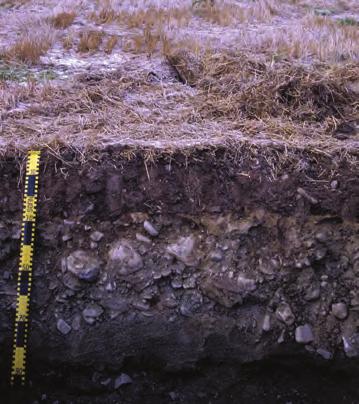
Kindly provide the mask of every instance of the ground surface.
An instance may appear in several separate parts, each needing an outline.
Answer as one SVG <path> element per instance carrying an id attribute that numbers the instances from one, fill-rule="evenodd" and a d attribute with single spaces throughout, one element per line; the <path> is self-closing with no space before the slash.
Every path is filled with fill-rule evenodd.
<path id="1" fill-rule="evenodd" d="M 1 131 L 0 144 L 3 151 L 11 147 L 22 148 L 31 143 L 46 144 L 53 148 L 65 143 L 83 149 L 114 143 L 166 148 L 187 147 L 206 144 L 284 142 L 289 147 L 306 147 L 322 152 L 329 150 L 355 150 L 358 145 L 358 61 L 359 53 L 358 6 L 355 1 L 296 1 L 269 0 L 252 2 L 240 1 L 219 1 L 215 7 L 203 5 L 192 7 L 191 2 L 162 1 L 70 1 L 59 3 L 48 1 L 1 1 L 1 53 L 0 66 L 0 91 Z"/>
<path id="2" fill-rule="evenodd" d="M 4 402 L 15 403 L 118 403 L 359 403 L 359 306 L 359 189 L 358 176 L 359 116 L 359 6 L 355 0 L 308 1 L 304 0 L 217 1 L 214 5 L 184 1 L 20 1 L 0 0 L 0 254 L 0 355 L 0 389 Z M 7 380 L 10 364 L 21 217 L 24 153 L 30 146 L 42 148 L 39 209 L 29 351 L 29 382 L 25 391 L 9 390 Z"/>

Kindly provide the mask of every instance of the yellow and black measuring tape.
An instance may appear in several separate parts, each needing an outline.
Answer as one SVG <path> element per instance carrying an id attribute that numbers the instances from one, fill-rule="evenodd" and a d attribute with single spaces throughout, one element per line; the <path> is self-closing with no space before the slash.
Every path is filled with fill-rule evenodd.
<path id="1" fill-rule="evenodd" d="M 33 261 L 34 247 L 35 225 L 37 210 L 38 188 L 40 155 L 40 151 L 29 151 L 27 156 L 26 177 L 24 197 L 23 217 L 21 239 L 21 246 L 17 290 L 17 300 L 14 337 L 13 358 L 11 374 L 11 384 L 19 383 L 23 385 L 25 382 L 27 337 L 27 333 L 29 318 L 29 311 Z"/>

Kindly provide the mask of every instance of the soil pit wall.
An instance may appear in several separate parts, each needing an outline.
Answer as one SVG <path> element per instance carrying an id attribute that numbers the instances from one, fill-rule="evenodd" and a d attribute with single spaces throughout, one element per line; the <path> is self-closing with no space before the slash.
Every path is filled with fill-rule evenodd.
<path id="1" fill-rule="evenodd" d="M 284 165 L 275 172 L 264 155 L 250 159 L 234 158 L 220 150 L 215 152 L 199 152 L 191 156 L 173 155 L 150 162 L 135 153 L 129 161 L 119 153 L 108 151 L 96 160 L 82 165 L 74 153 L 67 152 L 59 159 L 45 154 L 42 162 L 28 357 L 30 387 L 22 395 L 6 389 L 11 353 L 22 206 L 21 164 L 15 159 L 4 160 L 1 165 L 0 202 L 0 260 L 2 271 L 0 282 L 0 330 L 2 391 L 8 402 L 33 402 L 41 399 L 68 402 L 209 402 L 235 402 L 239 398 L 247 402 L 329 402 L 337 393 L 343 402 L 358 402 L 356 381 L 359 349 L 359 307 L 358 180 L 353 168 L 324 159 L 299 170 L 297 164 Z M 336 388 L 318 392 L 315 376 L 330 386 L 336 379 Z"/>

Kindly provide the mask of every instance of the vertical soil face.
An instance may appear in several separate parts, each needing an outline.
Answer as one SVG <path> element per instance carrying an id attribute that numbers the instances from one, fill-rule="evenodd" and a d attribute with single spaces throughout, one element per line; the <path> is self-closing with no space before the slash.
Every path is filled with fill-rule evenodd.
<path id="1" fill-rule="evenodd" d="M 214 153 L 202 152 L 187 158 L 181 155 L 160 158 L 154 163 L 148 163 L 139 155 L 129 161 L 114 152 L 104 153 L 98 161 L 81 165 L 69 151 L 59 159 L 44 155 L 42 165 L 28 361 L 30 386 L 22 393 L 7 390 L 6 381 L 10 366 L 21 218 L 21 171 L 17 162 L 10 159 L 2 163 L 0 191 L 0 260 L 2 271 L 0 281 L 0 330 L 2 391 L 8 402 L 127 402 L 280 402 L 358 402 L 359 309 L 358 180 L 352 167 L 324 160 L 300 170 L 295 162 L 283 166 L 274 175 L 266 157 L 259 155 L 252 159 L 233 159 L 224 150 Z"/>

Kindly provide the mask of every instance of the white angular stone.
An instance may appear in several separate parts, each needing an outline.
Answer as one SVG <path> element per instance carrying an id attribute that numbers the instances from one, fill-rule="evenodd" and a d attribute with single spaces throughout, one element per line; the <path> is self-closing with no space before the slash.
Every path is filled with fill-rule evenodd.
<path id="1" fill-rule="evenodd" d="M 187 237 L 180 237 L 177 242 L 172 244 L 167 247 L 168 252 L 186 265 L 191 266 L 197 265 L 198 261 L 194 255 L 195 239 L 192 235 Z"/>
<path id="2" fill-rule="evenodd" d="M 139 271 L 143 266 L 143 261 L 141 257 L 135 250 L 129 241 L 125 240 L 119 240 L 112 245 L 109 252 L 108 257 L 109 257 L 108 264 L 109 269 L 117 270 L 121 275 L 126 275 Z"/>

